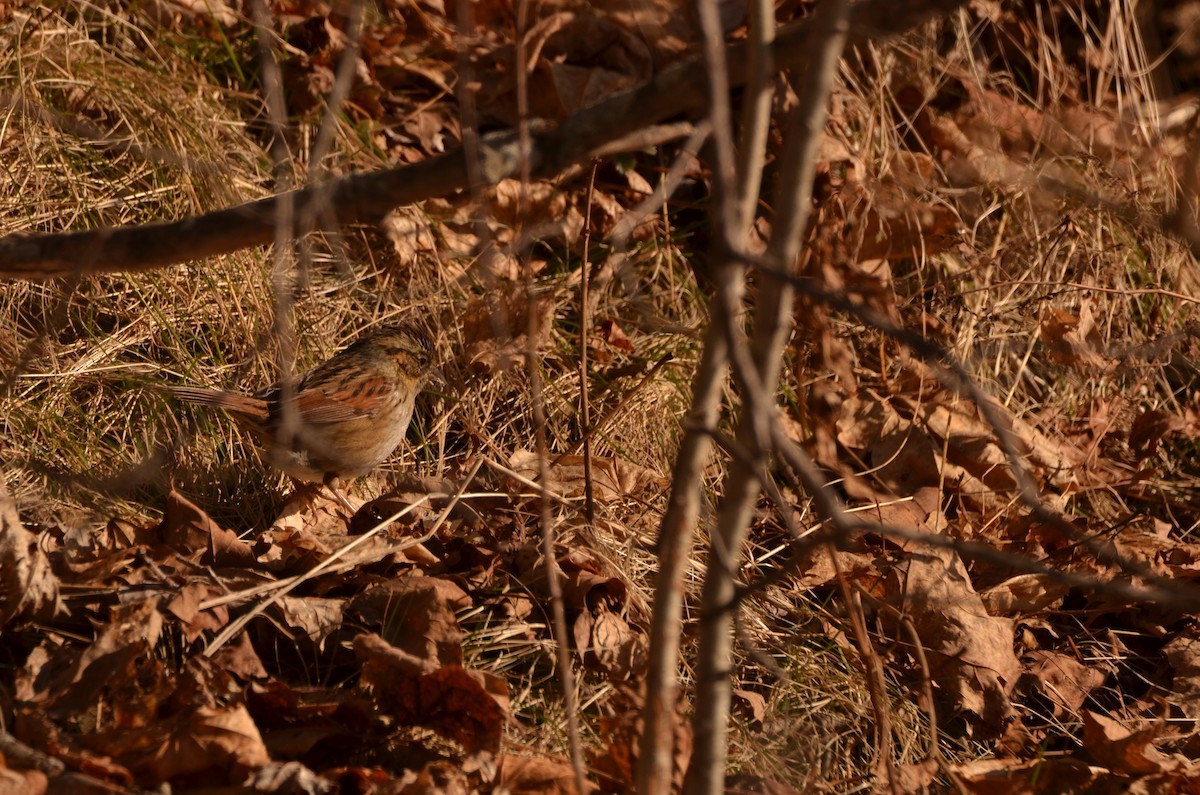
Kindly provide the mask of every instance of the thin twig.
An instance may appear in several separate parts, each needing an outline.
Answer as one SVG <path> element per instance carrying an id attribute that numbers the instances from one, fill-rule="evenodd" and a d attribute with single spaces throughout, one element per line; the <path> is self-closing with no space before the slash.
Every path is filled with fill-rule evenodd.
<path id="1" fill-rule="evenodd" d="M 539 515 L 543 546 L 543 552 L 556 646 L 557 665 L 567 722 L 568 740 L 576 790 L 581 795 L 588 791 L 579 720 L 576 688 L 562 586 L 562 576 L 555 553 L 556 537 L 549 495 L 550 470 L 545 409 L 542 386 L 538 328 L 542 320 L 533 309 L 536 305 L 534 273 L 529 257 L 524 255 L 524 276 L 527 307 L 526 362 L 539 477 L 540 503 Z M 520 204 L 524 204 L 525 193 L 531 180 L 530 161 L 531 144 L 528 115 L 528 72 L 532 67 L 528 65 L 525 51 L 528 7 L 531 0 L 519 0 L 517 7 L 516 79 L 518 114 L 518 159 L 521 189 Z M 517 219 L 523 216 L 518 206 Z"/>
<path id="2" fill-rule="evenodd" d="M 847 621 L 862 663 L 870 701 L 875 718 L 877 766 L 885 770 L 887 785 L 894 795 L 901 795 L 892 752 L 892 736 L 891 719 L 883 673 L 883 665 L 871 642 L 860 600 L 855 597 L 837 555 L 837 548 L 830 542 L 826 547 L 836 574 L 836 578 L 846 611 Z"/>
<path id="3" fill-rule="evenodd" d="M 584 461 L 585 521 L 590 529 L 595 523 L 594 485 L 592 479 L 592 433 L 590 409 L 588 354 L 591 327 L 590 284 L 590 271 L 591 213 L 594 199 L 595 179 L 599 163 L 594 163 L 590 175 L 585 205 L 584 231 L 580 271 L 580 329 L 579 336 L 580 420 L 583 431 L 581 441 Z"/>

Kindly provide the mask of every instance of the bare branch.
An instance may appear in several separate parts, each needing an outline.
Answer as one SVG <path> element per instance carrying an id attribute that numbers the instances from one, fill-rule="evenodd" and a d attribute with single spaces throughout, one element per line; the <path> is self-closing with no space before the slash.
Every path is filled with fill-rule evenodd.
<path id="1" fill-rule="evenodd" d="M 268 197 L 216 212 L 171 222 L 45 235 L 10 235 L 0 240 L 0 277 L 41 281 L 74 273 L 135 272 L 201 259 L 269 243 L 274 239 L 277 197 Z M 651 82 L 579 112 L 551 131 L 531 135 L 528 165 L 532 177 L 552 176 L 589 159 L 610 142 L 685 112 L 702 110 L 707 104 L 703 78 L 698 76 L 699 59 L 693 57 L 659 73 Z M 377 223 L 395 207 L 459 192 L 469 186 L 466 148 L 405 167 L 339 178 L 330 185 L 313 185 L 288 194 L 298 223 L 313 218 L 328 201 L 339 223 Z M 854 42 L 900 33 L 933 16 L 961 5 L 964 0 L 932 0 L 895 7 L 891 0 L 869 0 L 853 5 Z M 482 180 L 492 183 L 520 172 L 516 132 L 506 131 L 485 136 L 479 143 Z M 811 54 L 801 45 L 810 24 L 803 20 L 781 31 L 771 51 L 778 67 L 807 65 Z M 730 85 L 741 85 L 746 69 L 746 47 L 741 45 L 729 49 Z"/>
<path id="2" fill-rule="evenodd" d="M 826 106 L 846 38 L 850 6 L 842 0 L 828 0 L 817 7 L 805 49 L 814 55 L 798 89 L 799 103 L 789 124 L 791 139 L 782 156 L 780 174 L 781 195 L 777 205 L 780 221 L 770 244 L 771 259 L 786 268 L 795 261 L 810 207 L 814 159 L 827 114 Z M 731 616 L 724 612 L 701 626 L 693 733 L 697 744 L 689 771 L 688 791 L 690 795 L 716 795 L 723 790 L 731 684 L 728 676 L 732 660 Z M 753 351 L 755 384 L 743 373 L 743 396 L 746 403 L 737 430 L 737 439 L 757 460 L 767 453 L 770 443 L 765 428 L 773 416 L 773 396 L 778 378 L 780 357 L 789 325 L 792 289 L 765 292 L 755 316 Z M 735 591 L 735 567 L 760 485 L 754 470 L 736 461 L 731 462 L 717 527 L 714 531 L 702 598 L 704 608 L 728 603 Z"/>

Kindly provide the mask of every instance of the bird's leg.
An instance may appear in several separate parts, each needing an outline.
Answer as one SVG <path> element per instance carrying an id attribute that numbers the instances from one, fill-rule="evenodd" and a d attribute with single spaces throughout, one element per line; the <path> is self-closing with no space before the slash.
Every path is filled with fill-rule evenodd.
<path id="1" fill-rule="evenodd" d="M 322 484 L 331 494 L 336 502 L 347 510 L 346 519 L 347 525 L 357 512 L 346 497 L 341 491 L 342 482 L 334 473 L 327 473 Z"/>

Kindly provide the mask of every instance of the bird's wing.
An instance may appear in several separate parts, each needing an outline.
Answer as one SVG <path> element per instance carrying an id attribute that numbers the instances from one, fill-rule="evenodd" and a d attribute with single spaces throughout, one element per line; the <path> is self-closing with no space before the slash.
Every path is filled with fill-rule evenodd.
<path id="1" fill-rule="evenodd" d="M 372 416 L 389 400 L 394 387 L 387 379 L 379 377 L 360 376 L 343 382 L 332 384 L 324 388 L 312 387 L 300 390 L 295 398 L 297 409 L 305 422 L 316 423 L 328 423 Z"/>

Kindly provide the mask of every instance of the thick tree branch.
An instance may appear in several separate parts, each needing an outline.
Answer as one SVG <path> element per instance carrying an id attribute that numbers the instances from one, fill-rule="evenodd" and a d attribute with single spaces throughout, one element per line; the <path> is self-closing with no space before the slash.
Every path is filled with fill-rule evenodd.
<path id="1" fill-rule="evenodd" d="M 171 222 L 46 235 L 10 235 L 0 240 L 0 277 L 38 281 L 78 274 L 142 271 L 206 258 L 272 242 L 276 232 L 278 197 L 269 197 L 224 210 Z M 612 141 L 682 113 L 703 113 L 708 104 L 700 57 L 683 60 L 639 88 L 615 96 L 574 115 L 555 128 L 532 136 L 528 167 L 533 177 L 549 177 L 588 159 Z M 462 149 L 414 165 L 345 177 L 290 193 L 298 235 L 314 227 L 314 219 L 330 210 L 339 223 L 376 223 L 395 207 L 454 193 L 469 187 L 466 157 Z M 900 33 L 925 20 L 959 6 L 964 0 L 925 0 L 898 5 L 890 0 L 867 0 L 852 7 L 852 43 Z M 515 132 L 506 131 L 486 136 L 481 143 L 481 174 L 490 183 L 517 174 L 520 162 Z M 804 66 L 812 55 L 800 45 L 809 26 L 803 20 L 781 31 L 771 50 L 777 67 Z M 744 83 L 748 57 L 745 45 L 728 50 L 729 80 L 732 86 Z"/>

